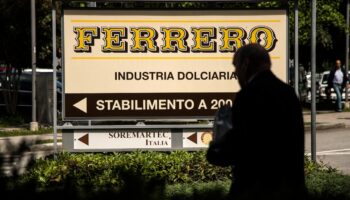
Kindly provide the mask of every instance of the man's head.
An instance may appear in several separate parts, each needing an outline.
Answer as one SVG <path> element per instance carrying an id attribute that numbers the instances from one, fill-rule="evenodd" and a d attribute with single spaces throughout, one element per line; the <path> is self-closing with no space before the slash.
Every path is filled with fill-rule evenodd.
<path id="1" fill-rule="evenodd" d="M 271 67 L 271 62 L 270 57 L 268 53 L 261 45 L 257 44 L 248 44 L 238 49 L 234 56 L 233 63 L 238 80 L 241 87 L 242 87 L 246 86 L 250 78 L 259 72 L 270 69 Z"/>
<path id="2" fill-rule="evenodd" d="M 340 69 L 341 67 L 341 60 L 339 59 L 337 59 L 335 63 L 335 65 L 336 69 Z"/>

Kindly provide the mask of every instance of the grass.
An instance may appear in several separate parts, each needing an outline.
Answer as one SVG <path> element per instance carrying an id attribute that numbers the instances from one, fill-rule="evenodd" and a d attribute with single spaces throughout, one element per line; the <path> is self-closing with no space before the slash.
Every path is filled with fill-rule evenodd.
<path id="1" fill-rule="evenodd" d="M 311 126 L 311 122 L 304 122 L 304 125 L 307 126 Z M 316 124 L 321 124 L 323 123 L 316 122 Z"/>
<path id="2" fill-rule="evenodd" d="M 4 137 L 19 136 L 37 135 L 39 135 L 51 133 L 53 132 L 53 129 L 51 128 L 41 128 L 37 131 L 30 131 L 29 129 L 11 130 L 10 131 L 4 130 L 0 131 L 0 137 Z"/>
<path id="3" fill-rule="evenodd" d="M 49 139 L 45 140 L 39 140 L 35 141 L 35 144 L 43 144 L 54 143 L 54 140 L 52 139 Z M 57 139 L 57 142 L 62 142 L 62 139 Z"/>
<path id="4" fill-rule="evenodd" d="M 25 123 L 23 117 L 17 115 L 15 116 L 4 116 L 0 118 L 0 127 L 1 127 L 5 128 L 3 127 L 19 126 L 23 125 Z"/>

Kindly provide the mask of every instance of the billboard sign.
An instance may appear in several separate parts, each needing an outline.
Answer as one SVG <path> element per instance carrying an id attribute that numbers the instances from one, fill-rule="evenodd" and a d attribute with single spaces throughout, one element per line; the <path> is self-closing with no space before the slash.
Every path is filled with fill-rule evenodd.
<path id="1" fill-rule="evenodd" d="M 236 92 L 240 89 L 232 64 L 232 58 L 236 50 L 244 44 L 253 43 L 259 43 L 269 51 L 272 59 L 272 69 L 279 78 L 285 81 L 287 76 L 287 15 L 285 10 L 150 10 L 64 10 L 64 109 L 63 115 L 65 119 L 114 119 L 175 118 L 212 118 L 219 107 L 225 104 L 232 104 Z"/>

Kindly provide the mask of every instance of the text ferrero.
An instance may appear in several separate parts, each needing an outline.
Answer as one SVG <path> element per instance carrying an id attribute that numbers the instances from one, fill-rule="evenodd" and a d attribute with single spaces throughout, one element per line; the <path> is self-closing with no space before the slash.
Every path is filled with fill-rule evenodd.
<path id="1" fill-rule="evenodd" d="M 75 35 L 76 43 L 74 46 L 74 52 L 90 52 L 95 45 L 95 40 L 102 40 L 104 44 L 100 47 L 102 52 L 107 53 L 137 53 L 142 52 L 161 53 L 177 53 L 175 52 L 187 53 L 194 52 L 192 53 L 205 52 L 209 53 L 222 52 L 234 52 L 243 45 L 250 43 L 260 43 L 267 51 L 272 51 L 275 47 L 277 40 L 275 32 L 269 26 L 256 26 L 248 30 L 241 27 L 192 27 L 188 29 L 181 27 L 162 27 L 158 30 L 151 27 L 123 27 L 111 26 L 107 27 L 91 26 L 81 26 L 72 28 Z"/>

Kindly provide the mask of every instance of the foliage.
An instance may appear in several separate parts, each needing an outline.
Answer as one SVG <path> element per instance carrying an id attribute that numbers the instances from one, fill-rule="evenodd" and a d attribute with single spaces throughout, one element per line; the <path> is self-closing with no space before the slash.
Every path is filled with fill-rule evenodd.
<path id="1" fill-rule="evenodd" d="M 339 200 L 350 199 L 350 177 L 348 176 L 342 175 L 342 174 L 330 171 L 314 171 L 308 175 L 306 180 L 306 184 L 310 195 L 317 199 L 326 199 Z"/>
<path id="2" fill-rule="evenodd" d="M 229 180 L 231 176 L 230 168 L 217 167 L 210 164 L 206 161 L 205 151 L 195 152 L 178 151 L 170 152 L 149 152 L 136 151 L 127 153 L 93 153 L 75 154 L 63 153 L 59 154 L 57 159 L 43 159 L 37 160 L 35 164 L 24 177 L 24 180 L 37 180 L 41 187 L 50 187 L 60 185 L 68 178 L 77 185 L 82 186 L 97 187 L 95 188 L 106 187 L 121 184 L 123 181 L 120 175 L 124 172 L 130 172 L 133 174 L 139 174 L 147 180 L 154 178 L 165 180 L 166 184 L 186 183 L 207 182 L 221 180 Z M 315 163 L 309 159 L 311 157 L 305 156 L 305 172 L 306 178 L 316 173 L 320 173 L 339 174 L 337 170 L 329 166 L 322 163 Z"/>
<path id="3" fill-rule="evenodd" d="M 224 180 L 230 177 L 230 169 L 217 167 L 213 166 L 206 162 L 205 153 L 199 152 L 187 153 L 189 152 L 179 151 L 167 153 L 151 152 L 143 152 L 137 151 L 132 153 L 92 154 L 72 154 L 64 153 L 59 155 L 57 160 L 48 159 L 37 161 L 35 166 L 26 174 L 25 179 L 36 180 L 43 187 L 50 187 L 61 184 L 68 178 L 78 186 L 101 187 L 107 187 L 122 184 L 121 174 L 126 171 L 141 175 L 147 180 L 154 178 L 165 180 L 166 183 L 171 183 L 206 182 L 216 180 Z"/>
<path id="4" fill-rule="evenodd" d="M 22 116 L 16 115 L 14 116 L 4 116 L 0 118 L 0 127 L 16 126 L 24 124 L 24 120 Z"/>
<path id="5" fill-rule="evenodd" d="M 30 30 L 30 6 L 29 1 L 14 0 L 16 1 L 3 1 L 0 5 L 0 21 L 1 27 L 0 38 L 1 36 L 0 45 L 0 59 L 6 66 L 10 66 L 16 68 L 23 68 L 29 66 L 30 62 L 30 52 L 31 47 Z"/>
<path id="6" fill-rule="evenodd" d="M 37 66 L 43 68 L 52 68 L 52 21 L 51 4 L 51 0 L 36 0 L 37 30 L 37 62 Z M 60 32 L 60 21 L 58 17 L 57 22 L 57 28 Z"/>
<path id="7" fill-rule="evenodd" d="M 316 13 L 317 17 L 316 27 L 317 57 L 317 71 L 321 72 L 328 69 L 333 66 L 335 58 L 344 60 L 345 54 L 345 34 L 347 30 L 345 19 L 345 5 L 343 0 L 317 0 L 317 9 Z M 299 47 L 300 63 L 302 63 L 306 70 L 309 71 L 309 67 L 311 54 L 311 20 L 312 16 L 311 9 L 311 1 L 307 0 L 299 0 Z M 289 11 L 290 15 L 289 21 L 290 21 L 289 29 L 290 33 L 291 51 L 294 52 L 294 1 L 290 1 Z M 293 52 L 290 57 L 294 57 Z"/>
<path id="8" fill-rule="evenodd" d="M 310 157 L 311 156 L 305 156 L 304 162 L 305 168 L 305 175 L 307 176 L 311 174 L 311 173 L 318 172 L 335 173 L 339 172 L 334 168 L 330 166 L 323 163 L 322 161 L 318 162 L 313 162 Z"/>
<path id="9" fill-rule="evenodd" d="M 215 199 L 218 200 L 222 200 L 227 199 L 227 194 L 228 194 L 231 182 L 229 181 L 214 181 L 210 182 L 201 182 L 187 183 L 167 185 L 164 192 L 164 200 L 175 200 L 179 199 L 184 200 L 211 200 Z"/>
<path id="10" fill-rule="evenodd" d="M 9 1 L 3 1 L 0 5 L 0 22 L 2 31 L 1 31 L 0 35 L 2 39 L 0 42 L 0 59 L 3 63 L 16 69 L 31 68 L 31 10 L 30 1 L 14 0 Z M 51 37 L 52 35 L 51 30 L 51 0 L 36 0 L 36 28 L 37 50 L 37 67 L 51 67 L 52 50 Z"/>
<path id="11" fill-rule="evenodd" d="M 317 41 L 323 48 L 333 49 L 333 42 L 336 38 L 336 32 L 345 32 L 346 28 L 345 18 L 341 10 L 341 0 L 318 0 L 317 3 L 317 12 L 316 10 L 317 18 Z M 305 45 L 309 46 L 311 43 L 311 6 L 309 0 L 299 0 L 299 41 L 301 45 Z M 291 1 L 290 8 L 290 32 L 293 39 L 294 37 L 294 1 Z"/>
<path id="12" fill-rule="evenodd" d="M 339 200 L 350 199 L 350 176 L 342 175 L 338 170 L 327 165 L 322 162 L 314 163 L 316 162 L 311 161 L 310 157 L 305 157 L 305 161 L 306 187 L 307 185 L 309 195 L 314 199 L 322 200 L 325 199 Z"/>
<path id="13" fill-rule="evenodd" d="M 24 198 L 29 196 L 36 199 L 62 199 L 66 198 L 83 199 L 111 198 L 118 199 L 135 199 L 151 200 L 155 199 L 174 200 L 197 200 L 216 199 L 221 200 L 226 199 L 231 182 L 228 178 L 230 171 L 211 166 L 205 162 L 205 152 L 186 152 L 182 151 L 172 152 L 143 152 L 137 151 L 128 153 L 115 153 L 105 154 L 99 153 L 73 154 L 63 153 L 59 155 L 57 159 L 48 158 L 36 161 L 25 175 L 9 177 L 3 176 L 0 172 L 0 191 L 3 199 L 15 199 Z M 323 164 L 310 162 L 309 157 L 305 157 L 306 181 L 309 192 L 309 200 L 350 200 L 350 178 Z M 214 175 L 208 172 L 215 171 Z M 203 172 L 209 174 L 203 176 Z M 0 155 L 0 165 L 2 163 Z"/>
<path id="14" fill-rule="evenodd" d="M 343 58 L 345 54 L 340 53 L 345 49 L 344 41 L 345 39 L 345 34 L 349 27 L 346 27 L 345 16 L 345 4 L 343 0 L 317 0 L 317 26 L 316 30 L 317 38 L 317 62 L 319 63 L 317 66 L 317 71 L 323 71 L 330 68 L 333 64 L 335 58 Z M 300 61 L 308 71 L 310 61 L 311 43 L 311 9 L 310 0 L 298 0 L 299 20 L 299 37 Z M 224 4 L 217 4 L 216 8 L 253 9 L 268 9 L 283 8 L 284 6 L 281 1 L 275 0 L 271 0 L 269 1 L 263 1 L 257 4 L 238 3 Z M 290 53 L 294 51 L 294 1 L 289 1 L 288 7 L 289 21 Z M 294 57 L 293 53 L 290 56 Z"/>

